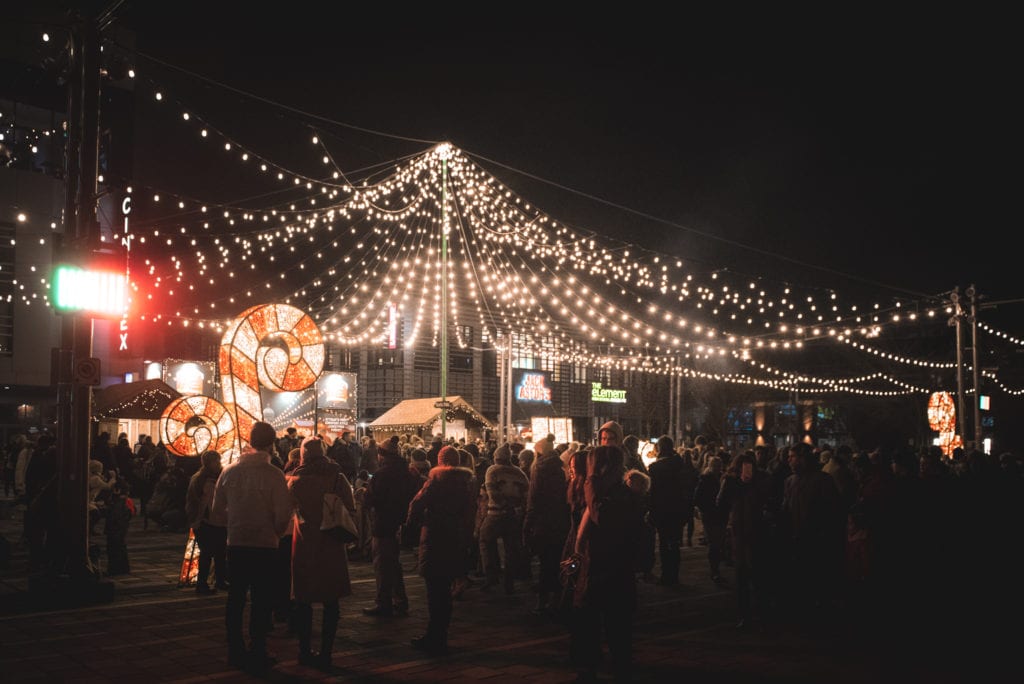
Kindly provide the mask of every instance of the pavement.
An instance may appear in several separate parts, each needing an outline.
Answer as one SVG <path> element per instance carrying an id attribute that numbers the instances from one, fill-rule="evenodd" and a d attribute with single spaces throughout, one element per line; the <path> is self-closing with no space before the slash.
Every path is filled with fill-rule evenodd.
<path id="1" fill-rule="evenodd" d="M 145 682 L 339 681 L 360 682 L 571 682 L 576 678 L 568 658 L 568 632 L 562 623 L 532 614 L 533 597 L 526 581 L 518 583 L 514 594 L 481 591 L 479 580 L 456 602 L 447 657 L 430 657 L 410 647 L 409 640 L 425 631 L 426 617 L 424 583 L 412 573 L 415 563 L 411 550 L 402 551 L 411 606 L 409 617 L 371 618 L 360 611 L 374 603 L 373 564 L 362 560 L 349 562 L 354 595 L 343 600 L 333 671 L 326 673 L 297 664 L 297 643 L 278 623 L 268 643 L 279 664 L 259 679 L 227 665 L 224 626 L 225 591 L 201 596 L 177 583 L 185 535 L 142 528 L 141 519 L 132 519 L 128 539 L 131 574 L 105 579 L 115 586 L 111 602 L 73 607 L 47 606 L 28 591 L 27 554 L 21 542 L 21 511 L 8 499 L 0 499 L 0 531 L 12 545 L 12 557 L 0 580 L 0 681 L 103 682 L 118 680 Z M 680 587 L 639 584 L 640 605 L 635 617 L 633 682 L 926 682 L 930 683 L 1020 681 L 1018 667 L 1006 670 L 985 655 L 959 652 L 957 635 L 923 649 L 909 649 L 889 641 L 864 641 L 840 624 L 824 630 L 777 625 L 738 631 L 733 591 L 710 581 L 705 546 L 684 547 Z M 314 609 L 314 636 L 319 625 L 319 607 Z M 601 681 L 612 681 L 609 671 L 600 672 Z M 731 582 L 731 568 L 725 568 L 726 582 Z"/>

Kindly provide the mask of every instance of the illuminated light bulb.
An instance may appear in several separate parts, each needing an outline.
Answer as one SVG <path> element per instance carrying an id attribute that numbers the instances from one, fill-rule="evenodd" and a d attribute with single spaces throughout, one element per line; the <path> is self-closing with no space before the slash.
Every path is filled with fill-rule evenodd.
<path id="1" fill-rule="evenodd" d="M 161 93 L 160 92 L 156 92 L 155 94 L 155 98 L 157 101 L 161 101 L 163 98 Z"/>

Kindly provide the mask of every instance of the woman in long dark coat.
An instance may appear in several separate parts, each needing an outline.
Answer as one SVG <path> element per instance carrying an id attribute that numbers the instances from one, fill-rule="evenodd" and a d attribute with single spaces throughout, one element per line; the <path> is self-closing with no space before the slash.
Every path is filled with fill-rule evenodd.
<path id="1" fill-rule="evenodd" d="M 640 550 L 643 511 L 641 499 L 623 481 L 624 469 L 622 451 L 616 446 L 598 446 L 588 453 L 585 489 L 586 507 L 576 542 L 576 552 L 581 556 L 581 566 L 575 586 L 570 651 L 572 661 L 578 672 L 578 681 L 596 681 L 596 671 L 600 656 L 602 626 L 606 637 L 616 681 L 628 681 L 632 667 L 632 638 L 633 616 L 637 602 L 635 569 Z"/>
<path id="2" fill-rule="evenodd" d="M 431 469 L 427 481 L 410 504 L 408 517 L 412 524 L 421 524 L 419 550 L 419 570 L 426 583 L 429 619 L 426 633 L 412 640 L 412 645 L 433 655 L 447 653 L 447 641 L 453 606 L 452 587 L 454 580 L 466 574 L 466 549 L 472 538 L 476 510 L 477 494 L 474 475 L 471 470 L 459 467 L 460 455 L 454 447 L 446 446 L 439 451 L 437 466 Z"/>
<path id="3" fill-rule="evenodd" d="M 768 554 L 770 541 L 769 522 L 765 514 L 770 499 L 771 479 L 769 475 L 756 467 L 756 456 L 750 451 L 738 455 L 729 466 L 722 480 L 716 506 L 726 518 L 736 572 L 736 591 L 739 614 L 738 628 L 748 627 L 752 618 L 764 620 L 767 607 L 765 562 Z"/>
<path id="4" fill-rule="evenodd" d="M 313 437 L 304 439 L 301 447 L 300 466 L 287 476 L 289 488 L 296 502 L 297 510 L 293 526 L 292 569 L 292 596 L 294 600 L 295 628 L 300 644 L 299 663 L 327 670 L 331 667 L 331 656 L 339 618 L 339 599 L 351 595 L 346 544 L 320 532 L 324 493 L 335 492 L 350 513 L 354 514 L 355 506 L 351 485 L 336 463 L 326 458 L 323 441 Z M 320 653 L 311 651 L 312 605 L 315 601 L 324 605 Z"/>
<path id="5" fill-rule="evenodd" d="M 549 602 L 560 593 L 561 586 L 559 580 L 559 563 L 566 537 L 570 528 L 570 513 L 565 493 L 567 485 L 564 469 L 558 454 L 553 451 L 548 451 L 537 458 L 531 471 L 524 525 L 524 547 L 539 558 L 538 598 L 535 612 L 545 613 L 554 607 Z"/>

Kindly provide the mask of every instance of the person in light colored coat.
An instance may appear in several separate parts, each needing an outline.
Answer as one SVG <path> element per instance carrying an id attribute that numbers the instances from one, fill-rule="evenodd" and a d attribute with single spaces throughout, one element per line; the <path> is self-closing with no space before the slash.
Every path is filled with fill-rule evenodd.
<path id="1" fill-rule="evenodd" d="M 293 512 L 292 501 L 283 472 L 271 463 L 269 453 L 277 436 L 272 426 L 262 421 L 253 424 L 249 440 L 252 447 L 243 450 L 238 460 L 224 468 L 215 486 L 211 515 L 215 519 L 227 521 L 227 564 L 229 588 L 225 616 L 228 646 L 228 660 L 231 665 L 259 673 L 265 672 L 274 662 L 267 652 L 266 637 L 271 625 L 274 563 L 280 539 L 290 526 Z M 250 649 L 246 652 L 242 629 L 244 608 L 250 588 L 252 596 L 249 625 Z"/>

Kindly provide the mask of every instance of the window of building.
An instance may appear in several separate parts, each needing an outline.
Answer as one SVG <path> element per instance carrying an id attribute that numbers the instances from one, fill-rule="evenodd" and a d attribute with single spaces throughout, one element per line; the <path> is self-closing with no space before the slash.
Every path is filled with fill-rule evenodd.
<path id="1" fill-rule="evenodd" d="M 439 348 L 430 346 L 418 346 L 414 353 L 414 370 L 440 371 L 440 352 Z"/>
<path id="2" fill-rule="evenodd" d="M 473 372 L 473 354 L 471 350 L 454 349 L 449 351 L 449 368 L 450 372 L 469 373 Z"/>
<path id="3" fill-rule="evenodd" d="M 368 363 L 369 366 L 380 368 L 399 368 L 403 366 L 403 353 L 401 349 L 374 349 L 369 352 L 371 356 Z"/>

